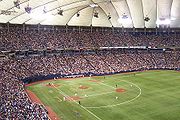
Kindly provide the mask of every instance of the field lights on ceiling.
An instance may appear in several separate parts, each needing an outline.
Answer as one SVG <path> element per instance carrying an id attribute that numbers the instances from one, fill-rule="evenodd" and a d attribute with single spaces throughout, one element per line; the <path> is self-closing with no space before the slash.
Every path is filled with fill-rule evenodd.
<path id="1" fill-rule="evenodd" d="M 171 17 L 172 22 L 173 21 L 177 19 L 175 17 Z"/>
<path id="2" fill-rule="evenodd" d="M 28 4 L 25 8 L 24 8 L 27 13 L 30 14 L 32 9 Z"/>
<path id="3" fill-rule="evenodd" d="M 98 7 L 98 5 L 96 4 L 90 4 L 89 6 L 93 8 L 96 7 Z"/>
<path id="4" fill-rule="evenodd" d="M 128 17 L 129 16 L 124 13 L 118 20 L 119 23 L 124 24 L 128 24 L 132 23 L 132 20 Z"/>
<path id="5" fill-rule="evenodd" d="M 47 13 L 47 10 L 45 6 L 44 5 L 43 12 L 43 13 Z"/>
<path id="6" fill-rule="evenodd" d="M 21 1 L 17 0 L 15 1 L 14 2 L 14 6 L 19 9 L 20 9 L 20 2 Z"/>
<path id="7" fill-rule="evenodd" d="M 147 15 L 144 19 L 145 22 L 148 22 L 150 19 Z"/>
<path id="8" fill-rule="evenodd" d="M 128 16 L 124 13 L 121 18 L 124 19 L 128 19 Z"/>
<path id="9" fill-rule="evenodd" d="M 167 25 L 171 23 L 171 20 L 170 19 L 160 18 L 162 19 L 158 19 L 156 22 L 157 25 Z"/>
<path id="10" fill-rule="evenodd" d="M 58 10 L 57 14 L 63 16 L 63 10 L 61 8 L 59 9 Z"/>
<path id="11" fill-rule="evenodd" d="M 94 15 L 94 17 L 98 18 L 99 16 L 98 17 L 98 12 L 95 12 Z"/>
<path id="12" fill-rule="evenodd" d="M 108 20 L 112 19 L 111 18 L 110 12 L 108 15 Z"/>
<path id="13" fill-rule="evenodd" d="M 80 15 L 79 11 L 77 14 L 77 17 L 81 16 Z"/>

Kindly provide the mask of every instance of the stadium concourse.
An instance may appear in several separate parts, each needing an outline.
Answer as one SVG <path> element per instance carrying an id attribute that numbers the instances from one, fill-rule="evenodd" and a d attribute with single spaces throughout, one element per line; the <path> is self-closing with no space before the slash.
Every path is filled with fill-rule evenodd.
<path id="1" fill-rule="evenodd" d="M 111 32 L 88 32 L 66 31 L 68 32 L 46 30 L 38 32 L 35 30 L 29 30 L 25 31 L 13 28 L 8 30 L 2 29 L 0 31 L 0 46 L 1 54 L 6 53 L 7 50 L 11 52 L 0 60 L 0 93 L 1 97 L 0 102 L 0 119 L 13 119 L 15 118 L 19 120 L 30 119 L 40 119 L 47 120 L 48 118 L 45 108 L 40 105 L 31 102 L 25 91 L 24 84 L 21 80 L 34 76 L 45 76 L 58 74 L 63 76 L 76 74 L 93 75 L 97 75 L 110 74 L 131 71 L 154 69 L 169 69 L 178 70 L 180 67 L 180 51 L 175 49 L 156 49 L 159 47 L 180 47 L 180 34 L 168 33 L 157 34 L 153 33 L 149 35 L 141 33 L 132 34 L 130 33 L 121 33 L 115 34 Z M 126 47 L 129 46 L 145 46 L 150 47 L 144 49 L 140 48 L 128 49 L 129 48 L 119 49 L 100 49 L 100 47 L 117 47 L 120 46 Z M 62 52 L 55 54 L 48 54 L 48 51 L 44 50 L 43 55 L 38 53 L 38 50 L 49 49 L 50 48 L 54 50 L 58 49 Z M 33 50 L 36 49 L 36 53 L 32 55 L 28 52 Z M 25 54 L 21 55 L 17 52 L 22 52 L 26 50 Z"/>

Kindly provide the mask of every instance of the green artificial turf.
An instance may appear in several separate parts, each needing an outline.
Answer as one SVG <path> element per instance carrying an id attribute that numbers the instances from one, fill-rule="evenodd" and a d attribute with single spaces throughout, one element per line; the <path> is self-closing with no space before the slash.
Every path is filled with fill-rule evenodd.
<path id="1" fill-rule="evenodd" d="M 45 106 L 50 106 L 55 113 L 63 120 L 126 120 L 180 120 L 180 72 L 174 71 L 146 71 L 144 72 L 138 72 L 136 73 L 120 74 L 105 76 L 94 77 L 76 78 L 72 80 L 66 80 L 64 79 L 52 81 L 50 83 L 54 85 L 59 85 L 58 87 L 52 88 L 46 86 L 49 82 L 44 82 L 27 87 L 27 89 L 35 93 L 41 100 Z M 81 99 L 77 101 L 64 101 L 62 96 L 79 96 Z M 122 92 L 116 92 L 116 84 L 118 88 L 125 90 Z M 79 89 L 80 86 L 87 86 L 89 89 Z M 93 82 L 89 80 L 97 80 L 100 82 Z M 80 100 L 81 105 L 78 104 Z"/>

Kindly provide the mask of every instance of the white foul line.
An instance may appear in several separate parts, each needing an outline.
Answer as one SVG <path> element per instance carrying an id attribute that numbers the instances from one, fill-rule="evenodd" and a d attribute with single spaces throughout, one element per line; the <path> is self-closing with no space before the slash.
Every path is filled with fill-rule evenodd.
<path id="1" fill-rule="evenodd" d="M 89 113 L 99 120 L 103 120 L 97 116 L 86 108 L 84 106 L 80 105 L 80 107 L 81 107 Z M 75 101 L 75 100 L 70 97 L 65 93 L 59 89 L 57 88 L 53 85 L 55 89 L 56 89 L 61 92 L 61 93 L 63 96 L 67 96 L 69 98 L 74 102 L 79 105 L 79 103 Z"/>

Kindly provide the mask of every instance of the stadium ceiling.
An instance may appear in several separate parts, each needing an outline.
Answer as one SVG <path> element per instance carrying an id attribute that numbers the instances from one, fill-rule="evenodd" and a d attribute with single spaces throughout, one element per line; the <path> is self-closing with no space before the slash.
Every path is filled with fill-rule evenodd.
<path id="1" fill-rule="evenodd" d="M 172 28 L 180 28 L 180 0 L 0 0 L 0 23 L 4 23 L 23 24 L 23 23 L 28 24 L 56 25 L 82 26 L 97 26 L 110 27 L 114 26 L 115 27 L 119 27 L 132 28 L 133 26 L 136 28 L 155 28 L 157 25 L 157 21 L 164 22 L 168 22 Z M 25 10 L 25 6 L 27 8 L 28 5 L 31 13 L 28 14 Z"/>

